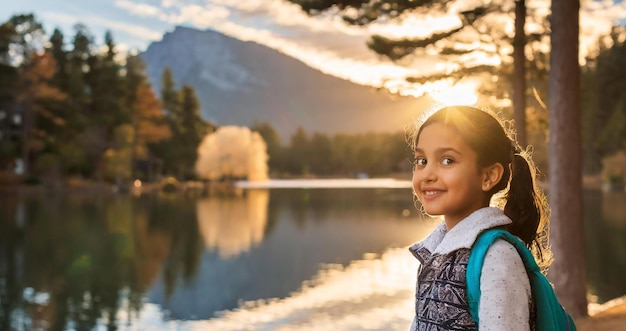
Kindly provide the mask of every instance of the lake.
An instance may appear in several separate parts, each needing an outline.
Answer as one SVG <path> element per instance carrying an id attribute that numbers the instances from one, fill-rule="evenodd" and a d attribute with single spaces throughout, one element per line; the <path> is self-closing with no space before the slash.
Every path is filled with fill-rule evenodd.
<path id="1" fill-rule="evenodd" d="M 413 297 L 417 263 L 405 247 L 423 238 L 437 223 L 421 216 L 406 185 L 384 185 L 379 183 L 372 186 L 295 188 L 283 185 L 280 189 L 248 188 L 239 196 L 227 198 L 195 196 L 182 194 L 104 195 L 76 194 L 23 198 L 6 195 L 0 197 L 0 329 L 5 330 L 400 330 L 407 330 L 413 316 Z M 598 304 L 626 294 L 626 195 L 622 192 L 585 191 L 585 234 L 590 298 Z"/>

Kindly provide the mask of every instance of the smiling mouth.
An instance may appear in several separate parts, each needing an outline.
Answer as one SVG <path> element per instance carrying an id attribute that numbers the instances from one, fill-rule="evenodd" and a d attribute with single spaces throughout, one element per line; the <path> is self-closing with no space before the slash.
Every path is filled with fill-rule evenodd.
<path id="1" fill-rule="evenodd" d="M 426 190 L 424 191 L 423 192 L 424 196 L 428 197 L 432 197 L 437 195 L 443 192 L 439 190 Z"/>

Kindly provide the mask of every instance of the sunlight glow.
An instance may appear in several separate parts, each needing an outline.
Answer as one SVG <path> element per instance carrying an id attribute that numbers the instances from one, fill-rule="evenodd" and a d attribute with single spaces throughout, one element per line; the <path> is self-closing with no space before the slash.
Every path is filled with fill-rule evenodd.
<path id="1" fill-rule="evenodd" d="M 450 29 L 460 27 L 462 23 L 458 16 L 452 13 L 442 16 L 424 15 L 414 16 L 407 14 L 403 15 L 398 21 L 375 22 L 366 27 L 372 34 L 378 34 L 392 38 L 425 38 L 430 36 L 435 33 L 444 32 Z"/>
<path id="2" fill-rule="evenodd" d="M 154 329 L 165 330 L 180 329 L 181 325 L 190 330 L 291 330 L 295 331 L 312 330 L 351 330 L 374 329 L 403 330 L 410 326 L 414 311 L 414 292 L 415 276 L 418 263 L 404 247 L 389 250 L 376 259 L 366 254 L 362 260 L 356 261 L 346 267 L 331 264 L 327 265 L 309 282 L 304 284 L 302 289 L 288 298 L 243 302 L 239 309 L 219 313 L 216 318 L 202 321 L 163 321 L 157 308 L 148 303 L 143 312 L 132 324 L 141 327 L 149 326 Z"/>
<path id="3" fill-rule="evenodd" d="M 292 328 L 296 330 L 320 330 L 335 329 L 346 330 L 366 327 L 375 329 L 386 327 L 393 329 L 409 325 L 413 314 L 413 287 L 417 262 L 405 249 L 395 249 L 387 252 L 379 259 L 365 259 L 354 262 L 346 268 L 336 265 L 327 265 L 312 281 L 310 285 L 305 285 L 300 292 L 289 298 L 274 302 L 264 302 L 248 303 L 248 308 L 227 313 L 222 318 L 208 321 L 209 329 L 233 330 L 244 325 L 253 325 L 259 329 L 271 329 L 276 321 L 286 324 L 284 329 Z"/>
<path id="4" fill-rule="evenodd" d="M 469 83 L 460 83 L 450 87 L 439 90 L 434 90 L 428 93 L 430 97 L 439 103 L 446 106 L 455 105 L 475 105 L 478 101 L 477 90 L 477 86 L 473 83 L 467 82 Z"/>

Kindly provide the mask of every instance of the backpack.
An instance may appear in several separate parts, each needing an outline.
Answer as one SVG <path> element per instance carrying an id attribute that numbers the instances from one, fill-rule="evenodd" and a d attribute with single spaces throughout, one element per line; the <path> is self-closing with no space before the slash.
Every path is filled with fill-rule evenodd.
<path id="1" fill-rule="evenodd" d="M 507 231 L 500 229 L 491 229 L 483 232 L 479 235 L 471 250 L 466 273 L 466 278 L 468 302 L 470 307 L 470 312 L 475 321 L 479 323 L 478 313 L 478 309 L 481 292 L 480 289 L 480 280 L 483 262 L 487 251 L 491 245 L 498 239 L 504 239 L 513 245 L 517 250 L 521 257 L 526 269 L 530 282 L 533 297 L 535 301 L 536 313 L 536 326 L 538 331 L 550 330 L 551 331 L 576 330 L 572 317 L 567 313 L 558 300 L 552 286 L 548 280 L 541 272 L 531 252 L 522 241 Z"/>

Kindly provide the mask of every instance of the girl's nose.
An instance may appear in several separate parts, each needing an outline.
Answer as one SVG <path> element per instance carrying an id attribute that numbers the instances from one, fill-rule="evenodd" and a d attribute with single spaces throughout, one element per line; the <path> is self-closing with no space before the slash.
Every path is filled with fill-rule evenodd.
<path id="1" fill-rule="evenodd" d="M 425 174 L 423 179 L 427 182 L 431 182 L 435 181 L 436 177 L 436 175 L 434 171 L 428 170 Z"/>
<path id="2" fill-rule="evenodd" d="M 416 170 L 416 175 L 418 175 L 419 180 L 425 182 L 432 182 L 436 180 L 436 172 L 433 166 L 427 164 L 427 165 L 422 168 L 418 170 Z"/>

